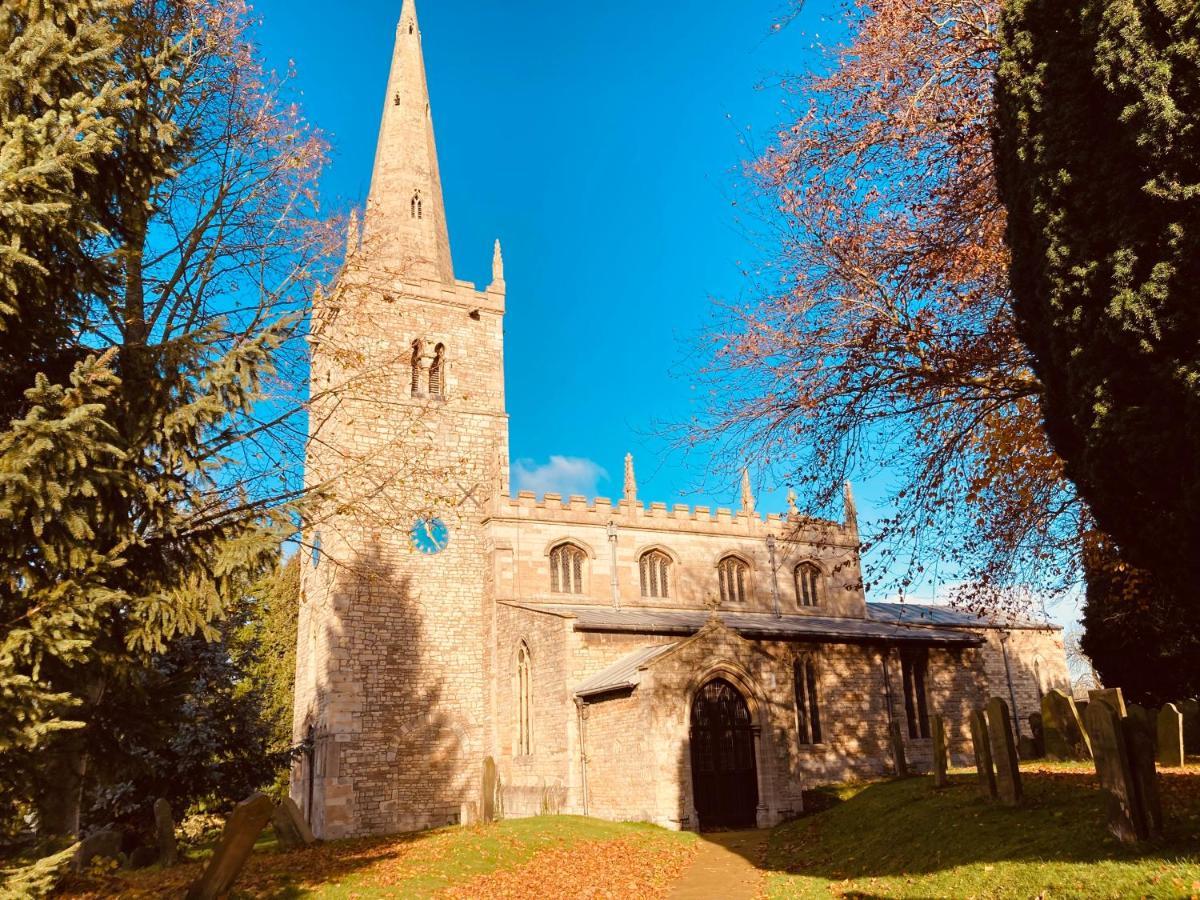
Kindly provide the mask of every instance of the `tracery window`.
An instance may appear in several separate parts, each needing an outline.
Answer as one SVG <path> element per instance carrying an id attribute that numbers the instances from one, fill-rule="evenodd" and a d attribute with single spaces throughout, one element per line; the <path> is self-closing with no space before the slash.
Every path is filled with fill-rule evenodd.
<path id="1" fill-rule="evenodd" d="M 420 394 L 422 345 L 420 340 L 414 340 L 412 345 L 411 366 L 411 392 L 414 397 Z"/>
<path id="2" fill-rule="evenodd" d="M 821 600 L 819 596 L 821 573 L 818 567 L 812 563 L 804 562 L 796 566 L 794 573 L 797 601 L 800 606 L 817 606 Z"/>
<path id="3" fill-rule="evenodd" d="M 929 738 L 931 734 L 927 709 L 926 690 L 926 681 L 928 661 L 927 652 L 923 649 L 906 651 L 901 654 L 905 708 L 909 738 Z"/>
<path id="4" fill-rule="evenodd" d="M 810 654 L 794 660 L 794 684 L 798 742 L 802 744 L 818 744 L 822 741 L 820 716 L 817 689 L 817 674 L 815 661 Z"/>
<path id="5" fill-rule="evenodd" d="M 530 654 L 527 644 L 520 642 L 517 653 L 517 755 L 530 755 L 532 751 L 532 729 L 531 716 L 532 703 Z"/>
<path id="6" fill-rule="evenodd" d="M 419 191 L 412 196 L 410 203 L 410 216 L 416 219 L 420 219 L 423 217 L 422 202 Z"/>
<path id="7" fill-rule="evenodd" d="M 655 598 L 665 598 L 669 596 L 669 575 L 671 560 L 664 552 L 657 550 L 650 550 L 643 554 L 640 559 L 641 596 Z"/>
<path id="8" fill-rule="evenodd" d="M 721 604 L 741 604 L 745 602 L 749 568 L 743 561 L 735 557 L 727 557 L 718 564 L 718 574 L 720 593 Z"/>
<path id="9" fill-rule="evenodd" d="M 429 392 L 431 396 L 443 396 L 444 386 L 445 347 L 440 343 L 435 346 L 434 356 L 430 367 L 429 378 Z"/>
<path id="10" fill-rule="evenodd" d="M 551 591 L 556 593 L 583 594 L 583 571 L 585 554 L 581 549 L 571 544 L 562 544 L 552 549 L 550 555 L 551 581 Z"/>

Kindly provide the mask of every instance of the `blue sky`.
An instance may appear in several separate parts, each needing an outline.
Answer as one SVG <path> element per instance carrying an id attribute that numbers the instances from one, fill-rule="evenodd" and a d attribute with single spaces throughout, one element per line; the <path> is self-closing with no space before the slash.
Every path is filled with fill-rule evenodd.
<path id="1" fill-rule="evenodd" d="M 565 3 L 546 0 L 419 0 L 418 8 L 457 277 L 487 283 L 494 238 L 503 241 L 508 295 L 506 362 L 514 488 L 619 496 L 624 453 L 634 453 L 641 499 L 736 507 L 737 483 L 708 478 L 704 459 L 672 453 L 669 425 L 686 421 L 698 398 L 696 340 L 712 313 L 714 298 L 735 302 L 752 297 L 748 272 L 765 251 L 752 223 L 742 221 L 743 163 L 769 142 L 784 113 L 777 77 L 819 62 L 812 45 L 836 35 L 832 0 L 809 0 L 801 16 L 784 29 L 772 27 L 790 12 L 786 0 Z M 270 66 L 282 70 L 294 61 L 305 113 L 331 140 L 333 157 L 322 188 L 327 206 L 340 211 L 365 199 L 400 0 L 369 0 L 339 5 L 336 14 L 312 0 L 259 0 L 262 45 Z M 785 509 L 782 486 L 756 485 L 762 512 Z M 882 484 L 856 485 L 862 519 L 869 521 Z"/>

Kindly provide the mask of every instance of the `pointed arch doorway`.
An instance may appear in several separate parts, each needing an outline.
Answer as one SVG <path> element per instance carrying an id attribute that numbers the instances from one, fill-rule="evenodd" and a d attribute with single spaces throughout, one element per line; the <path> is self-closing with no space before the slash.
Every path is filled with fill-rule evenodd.
<path id="1" fill-rule="evenodd" d="M 704 684 L 693 697 L 689 732 L 694 803 L 701 829 L 726 828 L 754 828 L 757 823 L 758 792 L 754 732 L 750 711 L 743 696 L 728 680 L 716 678 Z"/>

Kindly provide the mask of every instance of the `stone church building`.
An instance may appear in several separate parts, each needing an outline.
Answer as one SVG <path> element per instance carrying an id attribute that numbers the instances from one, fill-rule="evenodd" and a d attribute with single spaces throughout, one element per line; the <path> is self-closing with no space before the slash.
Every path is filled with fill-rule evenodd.
<path id="1" fill-rule="evenodd" d="M 496 762 L 503 815 L 520 816 L 549 811 L 655 822 L 671 828 L 772 825 L 800 811 L 802 788 L 892 771 L 890 728 L 898 727 L 910 767 L 931 763 L 930 717 L 945 716 L 953 761 L 966 765 L 970 755 L 969 711 L 994 695 L 1007 699 L 1025 735 L 1042 691 L 1068 686 L 1061 633 L 1047 624 L 994 624 L 942 607 L 867 602 L 861 582 L 858 524 L 848 488 L 842 521 L 757 512 L 748 479 L 737 510 L 641 501 L 630 459 L 620 500 L 510 492 L 503 349 L 506 286 L 499 244 L 494 249 L 492 281 L 482 288 L 454 277 L 416 9 L 405 0 L 397 31 L 372 178 L 363 217 L 351 219 L 345 261 L 333 287 L 313 299 L 311 334 L 311 414 L 305 478 L 318 499 L 306 537 L 296 670 L 295 737 L 311 749 L 293 767 L 291 791 L 321 837 L 393 832 L 454 823 L 479 799 L 485 758 Z M 538 361 L 541 366 L 571 365 L 566 355 Z"/>

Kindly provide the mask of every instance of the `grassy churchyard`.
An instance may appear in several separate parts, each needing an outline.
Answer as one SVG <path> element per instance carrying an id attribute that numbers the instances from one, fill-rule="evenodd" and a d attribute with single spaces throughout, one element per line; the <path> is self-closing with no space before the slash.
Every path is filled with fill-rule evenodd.
<path id="1" fill-rule="evenodd" d="M 1091 763 L 1033 763 L 1022 766 L 1025 795 L 1023 806 L 1014 810 L 980 798 L 974 771 L 952 771 L 948 788 L 933 790 L 931 776 L 860 783 L 811 792 L 808 815 L 773 830 L 763 856 L 750 861 L 759 869 L 758 890 L 762 897 L 1028 898 L 1163 897 L 1200 896 L 1200 759 L 1183 769 L 1159 772 L 1166 822 L 1163 839 L 1131 846 L 1119 843 L 1106 829 L 1104 802 Z M 237 880 L 234 897 L 585 897 L 638 898 L 665 897 L 707 842 L 705 838 L 635 823 L 613 823 L 566 816 L 550 816 L 391 837 L 342 841 L 284 853 L 266 836 Z M 185 863 L 170 869 L 77 876 L 65 883 L 61 897 L 178 897 L 198 874 L 209 851 L 201 848 Z"/>

